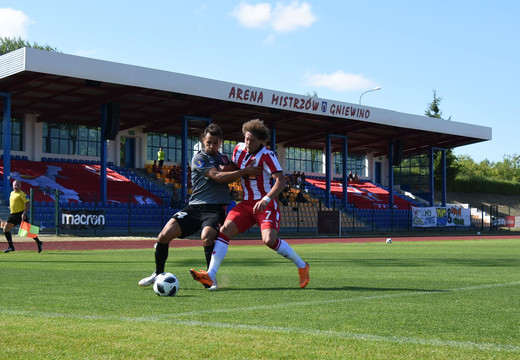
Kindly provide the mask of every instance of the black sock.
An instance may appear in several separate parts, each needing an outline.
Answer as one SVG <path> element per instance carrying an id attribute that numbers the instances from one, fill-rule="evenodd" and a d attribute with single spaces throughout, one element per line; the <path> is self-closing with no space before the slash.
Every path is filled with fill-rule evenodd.
<path id="1" fill-rule="evenodd" d="M 214 242 L 212 245 L 208 246 L 204 246 L 204 252 L 207 264 L 207 268 L 209 269 L 209 265 L 210 265 L 211 258 L 214 248 Z"/>
<path id="2" fill-rule="evenodd" d="M 13 243 L 12 240 L 12 236 L 9 230 L 8 232 L 4 232 L 4 234 L 7 240 L 9 247 L 14 249 Z"/>
<path id="3" fill-rule="evenodd" d="M 166 261 L 168 257 L 169 244 L 164 244 L 157 242 L 155 251 L 156 273 L 157 274 L 163 273 L 164 271 Z"/>

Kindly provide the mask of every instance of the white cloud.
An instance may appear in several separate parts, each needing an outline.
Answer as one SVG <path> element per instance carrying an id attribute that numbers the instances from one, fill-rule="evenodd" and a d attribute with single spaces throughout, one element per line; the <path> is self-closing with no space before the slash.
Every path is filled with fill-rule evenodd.
<path id="1" fill-rule="evenodd" d="M 243 26 L 251 28 L 255 28 L 262 27 L 269 23 L 271 19 L 271 5 L 268 3 L 260 3 L 255 5 L 251 5 L 242 3 L 234 9 L 233 14 Z"/>
<path id="2" fill-rule="evenodd" d="M 371 80 L 366 78 L 361 74 L 349 74 L 340 70 L 330 74 L 305 74 L 306 81 L 306 85 L 330 89 L 341 92 L 365 90 L 377 86 L 377 83 Z"/>
<path id="3" fill-rule="evenodd" d="M 26 39 L 28 34 L 28 28 L 31 23 L 30 18 L 21 11 L 10 8 L 0 8 L 0 36 L 5 37 L 21 37 L 22 39 Z"/>
<path id="4" fill-rule="evenodd" d="M 275 31 L 280 32 L 289 32 L 295 30 L 300 27 L 310 27 L 316 20 L 316 18 L 312 12 L 310 4 L 305 2 L 301 3 L 297 1 L 293 1 L 290 5 L 286 6 L 278 3 L 273 13 L 273 20 L 271 24 Z"/>
<path id="5" fill-rule="evenodd" d="M 275 31 L 279 33 L 293 31 L 301 27 L 309 27 L 316 21 L 316 17 L 312 12 L 310 4 L 298 1 L 292 1 L 288 6 L 281 3 L 277 3 L 273 11 L 271 4 L 265 2 L 253 5 L 242 3 L 235 8 L 232 14 L 239 22 L 242 25 L 249 28 L 257 28 L 270 27 Z"/>

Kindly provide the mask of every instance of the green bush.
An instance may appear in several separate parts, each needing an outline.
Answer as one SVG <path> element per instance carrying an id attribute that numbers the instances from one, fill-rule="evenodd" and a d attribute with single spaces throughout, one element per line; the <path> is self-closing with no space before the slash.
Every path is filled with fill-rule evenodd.
<path id="1" fill-rule="evenodd" d="M 485 193 L 490 194 L 513 195 L 520 195 L 520 183 L 515 181 L 511 181 L 494 179 L 490 179 L 482 177 L 463 177 L 459 176 L 453 181 L 447 183 L 448 191 L 456 192 L 471 193 Z"/>

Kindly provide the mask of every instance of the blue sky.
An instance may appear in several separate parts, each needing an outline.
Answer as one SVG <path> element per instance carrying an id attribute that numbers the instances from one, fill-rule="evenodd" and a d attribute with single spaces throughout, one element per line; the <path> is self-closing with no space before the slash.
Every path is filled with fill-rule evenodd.
<path id="1" fill-rule="evenodd" d="M 100 1 L 96 0 L 80 1 L 0 0 L 0 36 L 18 36 L 41 45 L 50 45 L 65 53 L 165 70 L 299 94 L 317 93 L 320 98 L 357 103 L 362 92 L 380 86 L 381 90 L 366 93 L 362 99 L 363 105 L 422 115 L 433 98 L 433 90 L 442 98 L 441 108 L 444 119 L 492 127 L 494 140 L 455 149 L 456 155 L 468 155 L 477 162 L 484 160 L 501 161 L 504 155 L 520 155 L 517 138 L 520 134 L 519 110 L 520 62 L 520 1 L 481 1 L 330 1 L 326 0 L 286 1 L 197 1 L 158 0 L 146 1 Z"/>

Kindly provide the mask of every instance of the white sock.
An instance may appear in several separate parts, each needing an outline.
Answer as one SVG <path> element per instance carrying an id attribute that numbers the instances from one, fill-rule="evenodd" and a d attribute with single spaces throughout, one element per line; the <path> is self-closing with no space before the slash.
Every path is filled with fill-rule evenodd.
<path id="1" fill-rule="evenodd" d="M 221 234 L 220 233 L 216 240 L 209 267 L 207 273 L 214 282 L 216 279 L 216 275 L 222 262 L 226 255 L 228 250 L 229 239 Z"/>
<path id="2" fill-rule="evenodd" d="M 278 254 L 285 257 L 289 259 L 299 268 L 303 268 L 305 267 L 305 263 L 292 248 L 289 244 L 282 239 L 278 239 L 279 241 L 277 248 L 274 249 Z"/>

